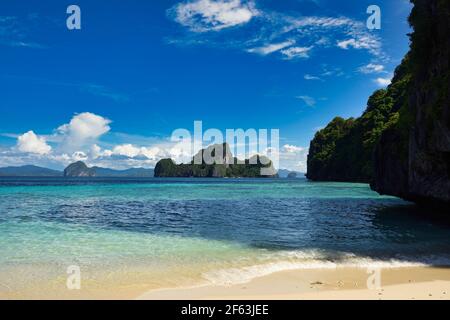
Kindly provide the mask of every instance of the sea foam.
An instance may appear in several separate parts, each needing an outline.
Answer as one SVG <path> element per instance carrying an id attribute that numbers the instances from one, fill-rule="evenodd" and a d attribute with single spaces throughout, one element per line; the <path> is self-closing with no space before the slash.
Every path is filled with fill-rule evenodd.
<path id="1" fill-rule="evenodd" d="M 274 254 L 276 261 L 267 262 L 243 267 L 228 268 L 215 270 L 203 273 L 201 276 L 212 284 L 226 286 L 247 283 L 256 278 L 263 277 L 277 272 L 299 270 L 326 269 L 351 268 L 368 269 L 380 269 L 433 266 L 450 266 L 450 257 L 435 256 L 411 257 L 399 256 L 389 259 L 380 259 L 364 257 L 359 257 L 351 253 L 324 253 L 312 250 L 310 251 L 291 251 L 280 254 Z M 330 260 L 330 256 L 340 257 Z"/>

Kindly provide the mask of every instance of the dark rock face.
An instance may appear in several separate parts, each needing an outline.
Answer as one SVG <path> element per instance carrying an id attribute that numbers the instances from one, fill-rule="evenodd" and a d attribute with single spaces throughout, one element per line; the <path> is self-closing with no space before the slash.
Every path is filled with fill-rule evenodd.
<path id="1" fill-rule="evenodd" d="M 64 177 L 94 177 L 95 175 L 95 170 L 91 168 L 88 167 L 84 162 L 80 161 L 79 161 L 69 165 L 64 171 Z"/>
<path id="2" fill-rule="evenodd" d="M 198 152 L 193 158 L 190 164 L 182 164 L 178 165 L 171 159 L 164 159 L 159 161 L 155 168 L 155 177 L 194 177 L 217 178 L 233 177 L 236 178 L 244 177 L 248 178 L 265 177 L 276 177 L 276 173 L 271 161 L 265 157 L 257 156 L 241 161 L 233 157 L 229 145 L 225 143 L 221 145 L 212 145 Z M 268 170 L 270 174 L 260 174 L 263 168 Z"/>
<path id="3" fill-rule="evenodd" d="M 372 188 L 380 193 L 398 196 L 412 201 L 440 206 L 450 206 L 450 117 L 449 96 L 450 24 L 450 0 L 413 0 L 415 5 L 409 21 L 415 29 L 411 37 L 412 42 L 410 55 L 411 59 L 412 80 L 405 108 L 400 111 L 400 117 L 404 119 L 405 126 L 398 126 L 384 132 L 375 152 L 375 173 Z"/>

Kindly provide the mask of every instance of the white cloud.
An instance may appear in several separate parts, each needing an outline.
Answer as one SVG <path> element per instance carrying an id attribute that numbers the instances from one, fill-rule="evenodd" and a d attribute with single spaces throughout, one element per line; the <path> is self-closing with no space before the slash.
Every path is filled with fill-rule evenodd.
<path id="1" fill-rule="evenodd" d="M 380 44 L 379 40 L 374 37 L 367 35 L 361 35 L 358 37 L 340 41 L 337 41 L 337 46 L 342 49 L 347 50 L 351 48 L 358 49 L 365 49 L 371 52 L 375 55 L 379 55 L 379 52 L 381 44 Z"/>
<path id="2" fill-rule="evenodd" d="M 115 146 L 111 152 L 107 152 L 106 155 L 103 151 L 104 156 L 112 156 L 116 155 L 123 156 L 131 158 L 142 157 L 152 160 L 158 160 L 164 157 L 169 157 L 172 155 L 177 156 L 176 151 L 174 155 L 171 151 L 172 150 L 170 146 L 166 145 L 164 147 L 160 146 L 144 147 L 139 147 L 132 144 L 124 144 Z M 164 151 L 166 147 L 169 151 Z"/>
<path id="3" fill-rule="evenodd" d="M 92 144 L 91 150 L 91 154 L 94 159 L 99 157 L 103 155 L 102 154 L 101 147 L 96 144 L 94 144 L 93 146 Z"/>
<path id="4" fill-rule="evenodd" d="M 89 159 L 87 154 L 81 151 L 77 151 L 72 154 L 71 160 L 74 162 L 83 161 L 87 161 Z"/>
<path id="5" fill-rule="evenodd" d="M 46 142 L 46 141 L 43 137 L 39 137 L 32 131 L 28 131 L 28 132 L 18 137 L 17 146 L 20 151 L 27 153 L 31 153 L 43 155 L 51 153 L 52 148 Z"/>
<path id="6" fill-rule="evenodd" d="M 305 74 L 304 77 L 305 80 L 321 80 L 320 77 L 314 76 L 309 74 Z"/>
<path id="7" fill-rule="evenodd" d="M 380 73 L 384 71 L 385 67 L 383 65 L 370 63 L 369 65 L 363 66 L 358 69 L 359 72 L 366 74 L 376 73 Z"/>
<path id="8" fill-rule="evenodd" d="M 345 17 L 326 17 L 308 16 L 300 17 L 260 8 L 256 9 L 255 0 L 215 0 L 192 0 L 187 2 L 180 3 L 169 10 L 169 15 L 177 22 L 194 32 L 185 34 L 184 38 L 168 39 L 170 44 L 203 45 L 209 45 L 224 48 L 239 48 L 251 53 L 257 53 L 263 55 L 279 52 L 281 58 L 290 59 L 295 57 L 308 58 L 309 54 L 307 49 L 313 47 L 317 49 L 334 48 L 333 39 L 345 39 L 335 42 L 341 49 L 364 49 L 381 59 L 384 55 L 381 49 L 381 40 L 377 35 L 368 31 L 365 23 Z M 234 26 L 247 24 L 251 20 L 255 20 L 245 33 L 239 32 L 228 32 L 225 39 L 219 32 L 204 32 L 209 31 L 217 31 Z M 288 48 L 296 43 L 302 43 L 302 47 Z"/>
<path id="9" fill-rule="evenodd" d="M 112 152 L 112 154 L 130 157 L 131 158 L 136 157 L 141 154 L 141 149 L 134 146 L 135 145 L 129 144 L 123 144 L 125 145 L 121 145 L 115 146 Z"/>
<path id="10" fill-rule="evenodd" d="M 57 129 L 58 134 L 63 135 L 64 145 L 66 149 L 75 149 L 97 139 L 101 136 L 110 131 L 110 120 L 98 115 L 89 112 L 85 112 L 80 114 L 75 115 L 68 124 L 64 124 Z"/>
<path id="11" fill-rule="evenodd" d="M 391 78 L 385 78 L 379 77 L 381 78 L 378 78 L 374 80 L 377 85 L 381 87 L 385 87 L 391 84 Z"/>
<path id="12" fill-rule="evenodd" d="M 308 148 L 293 145 L 285 144 L 280 150 L 278 155 L 280 160 L 280 168 L 301 172 L 306 172 L 307 157 L 308 153 Z"/>
<path id="13" fill-rule="evenodd" d="M 290 46 L 295 42 L 292 41 L 285 41 L 285 42 L 269 44 L 261 47 L 253 48 L 246 50 L 251 53 L 256 53 L 262 55 L 267 55 L 275 52 Z"/>
<path id="14" fill-rule="evenodd" d="M 97 138 L 109 131 L 110 129 L 109 125 L 111 121 L 103 117 L 89 112 L 79 114 L 75 115 L 71 120 L 69 124 L 62 125 L 58 129 L 60 132 L 74 136 L 80 139 L 84 139 Z"/>
<path id="15" fill-rule="evenodd" d="M 178 4 L 170 10 L 170 13 L 175 15 L 175 20 L 182 25 L 187 27 L 192 31 L 197 32 L 216 31 L 235 26 L 244 24 L 250 21 L 254 16 L 258 15 L 258 11 L 255 8 L 253 1 L 229 0 L 196 0 Z"/>
<path id="16" fill-rule="evenodd" d="M 345 17 L 319 17 L 313 16 L 297 18 L 295 17 L 286 16 L 285 18 L 289 23 L 285 26 L 284 31 L 289 31 L 301 28 L 309 28 L 312 30 L 317 30 L 314 28 L 336 28 L 349 26 L 352 27 L 358 27 L 357 22 Z M 326 37 L 321 37 L 318 41 L 324 43 L 328 42 Z"/>
<path id="17" fill-rule="evenodd" d="M 303 101 L 306 105 L 310 107 L 314 107 L 316 104 L 316 100 L 312 97 L 304 95 L 295 97 Z"/>
<path id="18" fill-rule="evenodd" d="M 293 47 L 282 50 L 281 52 L 287 59 L 302 58 L 309 58 L 309 51 L 313 48 L 311 47 Z"/>
<path id="19" fill-rule="evenodd" d="M 291 145 L 285 144 L 287 145 L 284 145 L 282 150 L 287 153 L 297 153 L 302 152 L 306 149 L 305 148 L 296 146 L 295 145 Z"/>
<path id="20" fill-rule="evenodd" d="M 348 40 L 338 41 L 337 46 L 341 48 L 342 49 L 349 49 L 350 45 L 352 47 L 358 47 L 359 49 L 359 44 L 357 43 L 355 39 L 350 39 Z"/>

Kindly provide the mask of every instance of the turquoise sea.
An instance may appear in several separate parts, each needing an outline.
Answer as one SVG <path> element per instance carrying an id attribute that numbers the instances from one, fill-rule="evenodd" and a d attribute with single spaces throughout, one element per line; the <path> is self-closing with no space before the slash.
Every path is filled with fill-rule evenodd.
<path id="1" fill-rule="evenodd" d="M 255 277 L 283 270 L 309 268 L 335 268 L 341 266 L 366 267 L 370 266 L 393 267 L 424 265 L 450 265 L 450 224 L 430 217 L 430 213 L 400 199 L 380 196 L 364 184 L 336 183 L 316 183 L 301 179 L 250 180 L 246 179 L 121 179 L 1 178 L 0 186 L 0 290 L 2 294 L 63 289 L 67 275 L 67 266 L 80 266 L 84 288 L 105 288 L 110 285 L 140 285 L 150 288 L 160 288 L 210 283 L 221 284 L 243 283 Z"/>

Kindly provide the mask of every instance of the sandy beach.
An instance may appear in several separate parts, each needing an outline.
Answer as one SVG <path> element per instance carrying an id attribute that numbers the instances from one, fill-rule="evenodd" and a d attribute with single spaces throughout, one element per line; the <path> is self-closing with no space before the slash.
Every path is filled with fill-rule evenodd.
<path id="1" fill-rule="evenodd" d="M 138 299 L 164 300 L 169 299 L 183 300 L 187 299 L 200 300 L 300 300 L 328 300 L 332 299 L 345 300 L 445 300 L 450 299 L 450 269 L 433 267 L 381 269 L 381 284 L 379 288 L 368 289 L 367 280 L 370 275 L 366 269 L 342 268 L 331 270 L 300 270 L 280 272 L 258 278 L 244 284 L 225 286 L 207 286 L 179 289 L 153 290 L 139 296 Z"/>
<path id="2" fill-rule="evenodd" d="M 148 300 L 328 300 L 332 299 L 343 300 L 443 300 L 450 299 L 450 269 L 445 267 L 409 267 L 381 269 L 381 287 L 369 289 L 367 283 L 370 276 L 364 268 L 339 267 L 334 269 L 303 269 L 278 272 L 255 278 L 245 283 L 225 285 L 212 284 L 205 281 L 196 286 L 180 287 L 174 282 L 172 288 L 159 288 L 152 285 L 151 278 L 144 273 L 126 272 L 119 272 L 112 276 L 82 281 L 81 290 L 68 290 L 65 283 L 65 278 L 61 277 L 50 282 L 42 282 L 18 291 L 4 287 L 0 291 L 0 299 L 52 299 L 75 300 L 79 299 Z"/>

